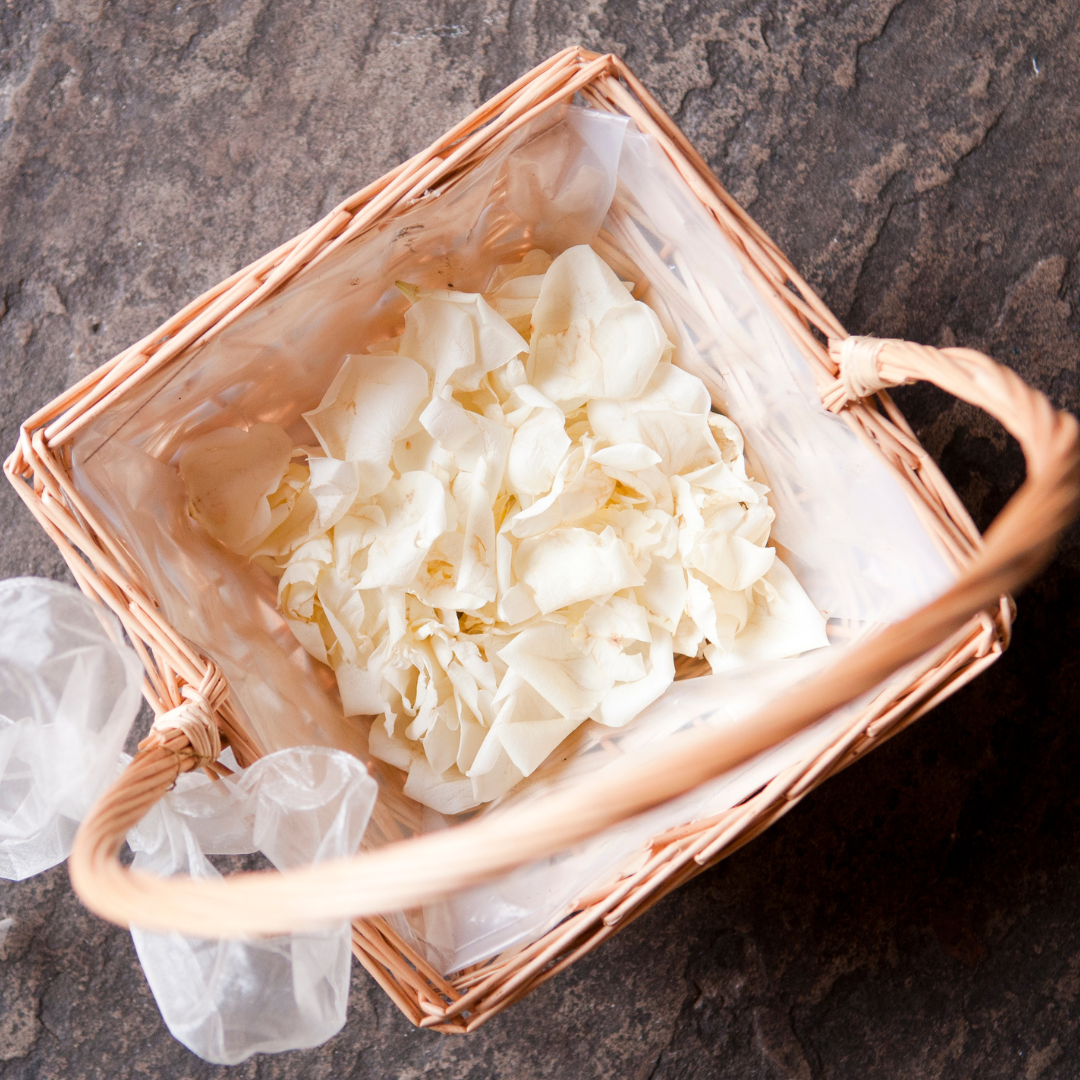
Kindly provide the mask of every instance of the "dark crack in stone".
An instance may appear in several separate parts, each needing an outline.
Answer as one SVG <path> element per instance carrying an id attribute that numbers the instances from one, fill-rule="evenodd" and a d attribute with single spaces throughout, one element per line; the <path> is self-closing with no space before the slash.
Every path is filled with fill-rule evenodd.
<path id="1" fill-rule="evenodd" d="M 1072 0 L 672 0 L 369 2 L 10 0 L 0 6 L 0 442 L 13 447 L 21 419 L 221 278 L 299 231 L 342 198 L 415 151 L 538 61 L 572 42 L 623 54 L 717 171 L 853 331 L 980 348 L 1011 366 L 1065 408 L 1080 408 L 1080 20 Z M 0 1080 L 371 1078 L 618 1080 L 1075 1077 L 1080 1059 L 1080 730 L 1080 533 L 1073 529 L 1051 569 L 1021 597 L 1014 647 L 997 666 L 932 714 L 825 786 L 756 842 L 672 896 L 560 977 L 464 1040 L 413 1030 L 358 967 L 345 1031 L 316 1051 L 254 1058 L 230 1071 L 201 1062 L 172 1040 L 162 1025 L 126 933 L 87 914 L 72 895 L 63 866 L 22 884 L 0 884 L 0 913 L 15 920 L 0 955 Z M 1024 474 L 1021 454 L 993 421 L 931 388 L 903 388 L 897 399 L 982 526 L 990 522 Z M 59 554 L 5 484 L 0 489 L 0 575 L 67 576 Z"/>

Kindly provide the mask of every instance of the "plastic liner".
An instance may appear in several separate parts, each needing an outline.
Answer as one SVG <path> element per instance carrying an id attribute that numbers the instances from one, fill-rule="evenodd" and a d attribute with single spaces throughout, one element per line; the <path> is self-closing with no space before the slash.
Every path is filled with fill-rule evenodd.
<path id="1" fill-rule="evenodd" d="M 351 970 L 351 936 L 348 922 L 335 929 L 247 940 L 217 941 L 154 933 L 132 926 L 133 942 L 161 1014 L 173 1036 L 206 1061 L 233 1065 L 254 1053 L 306 1048 L 325 1042 L 344 1026 Z M 214 782 L 202 774 L 187 773 L 128 837 L 136 869 L 161 875 L 181 873 L 203 878 L 221 877 L 206 855 L 262 853 L 280 870 L 356 853 L 377 797 L 377 786 L 361 762 L 345 751 L 307 747 L 280 751 L 263 758 L 236 777 Z"/>
<path id="2" fill-rule="evenodd" d="M 68 856 L 78 823 L 115 775 L 120 752 L 140 706 L 142 667 L 135 653 L 123 643 L 119 622 L 72 587 L 42 578 L 16 578 L 0 582 L 0 877 L 21 880 L 52 867 Z"/>
<path id="3" fill-rule="evenodd" d="M 347 352 L 358 353 L 401 332 L 405 302 L 394 281 L 481 291 L 495 267 L 539 245 L 553 255 L 576 243 L 591 243 L 658 313 L 676 349 L 675 362 L 703 378 L 717 402 L 743 429 L 751 474 L 770 485 L 779 554 L 830 621 L 831 638 L 842 644 L 929 601 L 954 579 L 895 478 L 819 400 L 806 360 L 749 279 L 721 230 L 690 194 L 656 144 L 617 116 L 571 106 L 542 115 L 436 199 L 427 199 L 343 248 L 183 362 L 155 376 L 77 435 L 73 449 L 73 472 L 78 488 L 129 547 L 165 617 L 221 666 L 252 730 L 268 751 L 306 743 L 338 747 L 364 756 L 369 719 L 343 716 L 332 673 L 305 655 L 276 609 L 276 584 L 266 573 L 223 550 L 190 520 L 176 461 L 190 439 L 223 426 L 280 423 L 300 445 L 314 440 L 300 414 L 317 406 Z M 705 788 L 562 856 L 394 920 L 394 926 L 446 973 L 477 962 L 554 926 L 580 893 L 630 863 L 649 834 L 734 805 L 807 752 L 851 714 L 847 710 Z M 692 723 L 732 723 L 832 657 L 830 648 L 815 656 L 777 661 L 675 685 L 616 737 L 586 725 L 505 802 L 523 799 L 603 764 L 623 746 L 659 739 Z M 417 805 L 402 794 L 402 775 L 382 764 L 374 766 L 381 791 L 365 847 L 444 827 L 452 821 Z"/>

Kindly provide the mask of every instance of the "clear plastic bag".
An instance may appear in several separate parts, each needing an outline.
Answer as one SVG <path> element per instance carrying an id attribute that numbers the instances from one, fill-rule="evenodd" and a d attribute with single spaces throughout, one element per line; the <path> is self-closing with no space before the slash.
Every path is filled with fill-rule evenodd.
<path id="1" fill-rule="evenodd" d="M 233 1065 L 252 1054 L 313 1047 L 333 1036 L 345 1023 L 351 967 L 351 934 L 347 922 L 334 929 L 248 940 L 217 941 L 154 933 L 133 926 L 131 937 L 164 1020 L 175 1038 L 207 1061 Z M 377 786 L 361 762 L 347 752 L 315 747 L 288 749 L 265 757 L 235 777 L 213 782 L 200 772 L 180 776 L 175 787 L 127 837 L 136 854 L 133 868 L 161 875 L 181 873 L 203 878 L 221 877 L 206 855 L 262 853 L 280 870 L 356 853 L 377 797 Z"/>
<path id="2" fill-rule="evenodd" d="M 69 855 L 77 824 L 116 773 L 120 752 L 140 706 L 142 666 L 134 652 L 122 642 L 121 628 L 116 618 L 70 586 L 39 578 L 16 578 L 0 582 L 0 877 L 21 880 L 57 864 Z"/>
<path id="3" fill-rule="evenodd" d="M 778 551 L 816 605 L 826 611 L 835 642 L 848 642 L 934 598 L 954 579 L 895 478 L 841 420 L 822 408 L 805 358 L 745 271 L 716 222 L 690 194 L 656 143 L 618 116 L 575 107 L 548 111 L 524 127 L 436 199 L 427 199 L 345 246 L 182 362 L 155 375 L 77 434 L 73 448 L 73 476 L 80 491 L 129 546 L 167 620 L 220 664 L 255 736 L 267 750 L 312 743 L 366 753 L 368 719 L 344 716 L 332 672 L 306 655 L 276 609 L 276 583 L 262 570 L 229 553 L 190 520 L 176 460 L 191 439 L 220 427 L 277 422 L 301 445 L 313 439 L 301 413 L 316 408 L 347 353 L 360 353 L 400 332 L 406 303 L 393 282 L 482 291 L 495 267 L 538 245 L 553 255 L 574 244 L 591 243 L 661 316 L 681 366 L 697 374 L 745 433 L 750 472 L 770 486 Z M 395 928 L 447 973 L 531 938 L 558 922 L 583 889 L 632 859 L 648 832 L 734 805 L 846 721 L 841 714 L 674 806 L 599 837 L 575 851 L 394 920 Z M 525 799 L 579 771 L 602 767 L 614 747 L 658 739 L 692 723 L 722 725 L 770 699 L 832 653 L 779 660 L 674 686 L 616 737 L 583 727 L 509 799 Z M 396 771 L 378 764 L 379 802 L 365 847 L 448 826 L 452 820 L 409 801 Z"/>

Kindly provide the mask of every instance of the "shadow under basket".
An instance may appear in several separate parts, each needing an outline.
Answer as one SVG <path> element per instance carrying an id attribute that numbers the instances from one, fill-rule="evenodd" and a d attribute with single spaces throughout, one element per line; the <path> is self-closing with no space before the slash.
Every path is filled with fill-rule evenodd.
<path id="1" fill-rule="evenodd" d="M 1008 644 L 1013 611 L 1009 594 L 1041 570 L 1077 506 L 1077 425 L 1006 369 L 975 352 L 851 337 L 765 234 L 729 196 L 676 127 L 620 59 L 573 48 L 558 54 L 513 84 L 420 153 L 349 199 L 310 229 L 215 287 L 27 420 L 4 470 L 28 506 L 57 544 L 82 590 L 117 614 L 146 669 L 145 696 L 158 715 L 181 706 L 185 686 L 201 691 L 218 730 L 208 747 L 180 729 L 156 731 L 82 824 L 70 862 L 73 885 L 88 907 L 108 919 L 204 936 L 279 933 L 336 918 L 352 917 L 354 954 L 412 1023 L 444 1032 L 469 1032 L 587 953 L 678 886 L 754 838 L 827 778 L 934 707 L 992 663 Z M 344 352 L 394 334 L 403 309 L 385 297 L 403 265 L 430 283 L 468 289 L 475 236 L 454 236 L 451 225 L 463 206 L 485 215 L 483 258 L 518 259 L 533 245 L 553 251 L 585 239 L 660 312 L 681 364 L 701 376 L 721 407 L 741 375 L 702 361 L 721 333 L 714 308 L 648 211 L 616 176 L 600 221 L 573 194 L 598 176 L 559 176 L 562 203 L 542 227 L 522 226 L 521 207 L 545 196 L 544 141 L 572 113 L 573 125 L 612 115 L 660 161 L 672 191 L 724 239 L 724 254 L 768 316 L 769 332 L 791 356 L 792 385 L 878 469 L 884 470 L 946 576 L 923 587 L 915 613 L 898 612 L 733 728 L 694 727 L 625 754 L 611 767 L 494 809 L 450 829 L 415 837 L 376 816 L 383 843 L 349 860 L 278 875 L 238 875 L 220 882 L 152 878 L 125 870 L 116 858 L 125 834 L 183 772 L 206 765 L 227 744 L 244 767 L 283 742 L 272 705 L 257 711 L 261 685 L 285 686 L 294 711 L 315 716 L 320 738 L 367 757 L 362 727 L 328 711 L 334 690 L 276 623 L 273 585 L 222 552 L 205 564 L 203 608 L 187 600 L 165 568 L 183 559 L 184 504 L 174 463 L 184 441 L 214 426 L 267 420 L 287 426 L 319 400 Z M 560 852 L 698 788 L 845 708 L 842 723 L 726 808 L 665 828 L 591 883 L 530 938 L 442 975 L 399 916 Z M 1020 441 L 1029 477 L 984 538 L 887 394 L 886 388 L 922 379 L 989 411 Z M 214 602 L 228 607 L 233 624 L 266 638 L 258 648 L 214 641 Z M 125 502 L 106 490 L 135 484 L 120 445 L 137 444 L 151 482 Z M 341 271 L 364 245 L 384 253 L 353 279 Z M 537 168 L 509 174 L 499 163 L 531 145 Z M 746 432 L 750 470 L 777 486 L 767 464 L 755 461 L 753 431 Z M 303 352 L 304 398 L 282 373 Z M 182 424 L 147 421 L 184 398 Z M 346 284 L 354 322 L 332 317 Z M 423 216 L 441 209 L 442 226 L 424 232 Z M 303 348 L 289 329 L 303 325 Z"/>

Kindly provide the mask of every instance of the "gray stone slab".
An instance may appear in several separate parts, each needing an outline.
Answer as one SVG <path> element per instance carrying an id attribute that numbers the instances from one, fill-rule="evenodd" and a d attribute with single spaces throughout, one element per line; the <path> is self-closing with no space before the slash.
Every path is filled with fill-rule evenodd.
<path id="1" fill-rule="evenodd" d="M 12 447 L 20 419 L 213 283 L 309 224 L 342 197 L 416 150 L 531 65 L 572 42 L 621 53 L 677 119 L 735 195 L 773 235 L 852 331 L 981 348 L 1014 367 L 1064 408 L 1080 404 L 1080 22 L 1072 0 L 861 0 L 735 0 L 413 3 L 134 2 L 8 0 L 0 14 L 0 444 Z M 1080 809 L 1078 767 L 1080 544 L 1073 530 L 1053 567 L 1021 599 L 1014 648 L 993 670 L 919 724 L 817 792 L 761 839 L 671 897 L 567 973 L 465 1040 L 413 1031 L 358 968 L 347 1029 L 320 1050 L 253 1059 L 229 1072 L 236 1077 L 694 1080 L 727 1077 L 1074 1077 L 1080 1056 Z M 225 1076 L 173 1042 L 159 1020 L 127 935 L 84 912 L 60 867 L 24 884 L 0 884 L 0 912 L 16 920 L 0 958 L 0 1078 L 194 1078 Z M 991 420 L 920 386 L 897 394 L 921 437 L 984 527 L 1023 476 L 1019 451 Z M 0 490 L 0 574 L 67 574 L 55 550 L 5 485 Z"/>

